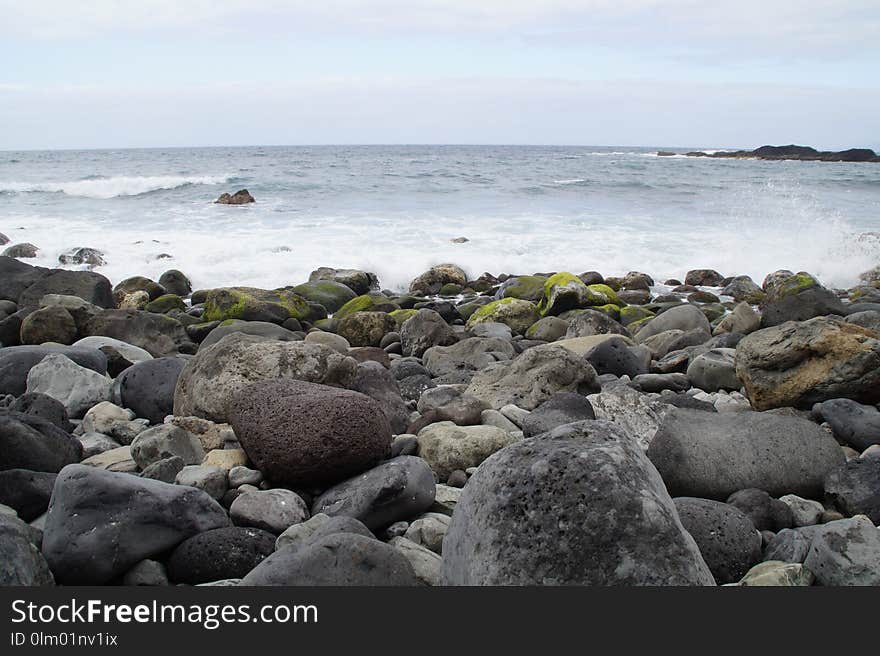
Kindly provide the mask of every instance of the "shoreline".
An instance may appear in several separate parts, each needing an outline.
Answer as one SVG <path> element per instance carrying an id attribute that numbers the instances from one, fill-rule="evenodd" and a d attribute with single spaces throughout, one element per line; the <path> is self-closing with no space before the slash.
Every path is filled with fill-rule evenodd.
<path id="1" fill-rule="evenodd" d="M 367 271 L 321 267 L 299 284 L 276 289 L 233 287 L 194 290 L 185 274 L 172 268 L 155 280 L 139 277 L 112 282 L 95 271 L 46 270 L 0 256 L 0 502 L 13 512 L 0 515 L 15 564 L 7 584 L 479 585 L 602 584 L 631 585 L 843 585 L 880 582 L 880 490 L 872 486 L 880 466 L 880 267 L 867 271 L 852 289 L 831 291 L 806 272 L 775 271 L 760 281 L 701 268 L 662 282 L 635 270 L 619 278 L 591 272 L 469 278 L 457 264 L 435 265 L 412 280 L 406 293 L 382 293 L 382 279 Z M 839 560 L 851 541 L 861 549 L 848 565 Z M 794 535 L 808 545 L 804 553 L 790 548 Z M 328 548 L 338 555 L 331 563 L 321 555 Z"/>

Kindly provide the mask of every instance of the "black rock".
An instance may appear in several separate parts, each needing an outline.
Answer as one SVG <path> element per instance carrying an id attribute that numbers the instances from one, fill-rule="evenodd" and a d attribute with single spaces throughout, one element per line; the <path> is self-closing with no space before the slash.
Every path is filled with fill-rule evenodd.
<path id="1" fill-rule="evenodd" d="M 626 375 L 632 378 L 639 375 L 648 373 L 647 360 L 628 345 L 622 337 L 606 339 L 590 349 L 584 354 L 584 358 L 592 365 L 598 374 L 612 374 L 618 377 Z"/>
<path id="2" fill-rule="evenodd" d="M 50 422 L 62 430 L 69 433 L 74 430 L 74 426 L 69 420 L 68 412 L 63 404 L 53 398 L 41 393 L 30 392 L 22 395 L 10 406 L 8 410 L 38 417 Z"/>
<path id="3" fill-rule="evenodd" d="M 58 472 L 66 465 L 80 462 L 82 455 L 82 446 L 80 442 L 52 423 L 39 417 L 15 412 L 0 414 L 0 471 L 11 469 L 23 469 L 44 472 Z"/>
<path id="4" fill-rule="evenodd" d="M 168 560 L 168 574 L 171 581 L 189 584 L 197 584 L 233 578 L 242 578 L 259 564 L 275 550 L 276 536 L 264 530 L 248 527 L 226 527 L 211 530 L 198 534 L 185 540 L 175 548 Z"/>
<path id="5" fill-rule="evenodd" d="M 142 478 L 155 480 L 171 484 L 175 483 L 177 474 L 187 465 L 181 456 L 170 456 L 156 461 L 146 466 L 141 473 Z"/>
<path id="6" fill-rule="evenodd" d="M 116 305 L 114 300 L 110 281 L 104 276 L 97 273 L 85 271 L 71 271 L 58 269 L 50 271 L 22 292 L 18 300 L 19 307 L 39 307 L 41 299 L 47 294 L 57 294 L 75 296 L 99 307 L 106 308 L 112 308 Z"/>
<path id="7" fill-rule="evenodd" d="M 163 357 L 134 364 L 123 372 L 116 381 L 119 391 L 122 406 L 135 412 L 136 417 L 148 419 L 151 424 L 162 423 L 166 415 L 173 414 L 173 399 L 178 378 L 187 361 L 179 357 Z"/>
<path id="8" fill-rule="evenodd" d="M 852 447 L 860 452 L 875 444 L 880 444 L 880 410 L 874 406 L 861 404 L 849 399 L 842 398 L 829 400 L 814 405 L 812 414 L 820 420 L 828 423 L 837 439 L 841 442 Z"/>
<path id="9" fill-rule="evenodd" d="M 35 267 L 9 256 L 0 256 L 0 299 L 18 303 L 20 295 L 29 287 L 48 274 L 49 270 L 42 267 Z"/>
<path id="10" fill-rule="evenodd" d="M 34 530 L 17 517 L 4 514 L 0 514 L 0 571 L 0 586 L 44 586 L 53 585 L 54 581 L 52 574 L 35 541 Z"/>
<path id="11" fill-rule="evenodd" d="M 682 524 L 695 540 L 717 583 L 721 584 L 739 581 L 753 565 L 760 561 L 762 538 L 750 518 L 734 506 L 711 500 L 687 497 L 673 499 Z"/>
<path id="12" fill-rule="evenodd" d="M 373 361 L 366 361 L 358 365 L 354 381 L 349 385 L 349 389 L 364 394 L 377 402 L 388 420 L 394 434 L 399 434 L 404 432 L 409 421 L 407 408 L 397 381 L 389 370 L 377 362 Z"/>
<path id="13" fill-rule="evenodd" d="M 23 469 L 9 469 L 0 472 L 0 503 L 15 509 L 20 518 L 27 522 L 32 521 L 44 513 L 48 506 L 56 474 L 47 472 L 34 471 Z"/>
<path id="14" fill-rule="evenodd" d="M 169 294 L 174 294 L 184 298 L 192 292 L 192 287 L 188 278 L 181 272 L 177 270 L 169 270 L 161 275 L 158 282 Z"/>
<path id="15" fill-rule="evenodd" d="M 524 436 L 530 437 L 544 433 L 562 425 L 596 418 L 591 404 L 584 396 L 574 393 L 562 392 L 554 395 L 526 416 L 522 425 Z"/>
<path id="16" fill-rule="evenodd" d="M 829 473 L 825 482 L 825 498 L 847 515 L 863 514 L 869 517 L 875 525 L 880 524 L 880 458 L 875 457 L 850 460 L 840 467 Z"/>
<path id="17" fill-rule="evenodd" d="M 794 526 L 794 519 L 791 509 L 787 504 L 772 497 L 766 491 L 755 488 L 750 488 L 735 492 L 727 499 L 726 503 L 737 508 L 748 516 L 756 528 L 761 531 L 770 531 L 777 532 Z"/>

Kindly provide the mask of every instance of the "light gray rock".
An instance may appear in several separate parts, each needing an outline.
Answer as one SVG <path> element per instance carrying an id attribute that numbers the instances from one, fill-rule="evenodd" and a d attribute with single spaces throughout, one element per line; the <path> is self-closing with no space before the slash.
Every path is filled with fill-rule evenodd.
<path id="1" fill-rule="evenodd" d="M 96 432 L 108 435 L 116 422 L 127 422 L 135 418 L 134 413 L 129 410 L 120 407 L 108 401 L 102 401 L 88 410 L 83 417 L 82 428 L 84 433 Z"/>
<path id="2" fill-rule="evenodd" d="M 176 476 L 175 483 L 179 485 L 184 485 L 194 487 L 203 491 L 213 498 L 218 500 L 222 498 L 228 488 L 228 482 L 226 470 L 216 467 L 201 465 L 189 465 L 184 467 Z"/>
<path id="3" fill-rule="evenodd" d="M 790 507 L 795 527 L 801 527 L 819 524 L 825 509 L 821 503 L 811 500 L 802 498 L 796 495 L 784 495 L 778 499 Z"/>
<path id="4" fill-rule="evenodd" d="M 661 401 L 640 393 L 625 385 L 614 385 L 597 394 L 591 394 L 587 398 L 591 405 L 597 419 L 603 419 L 619 425 L 625 432 L 635 437 L 642 449 L 647 450 L 671 406 Z"/>
<path id="5" fill-rule="evenodd" d="M 441 586 L 441 575 L 442 559 L 438 554 L 404 537 L 397 536 L 392 538 L 388 543 L 402 554 L 411 565 L 417 579 L 424 584 L 430 586 Z"/>
<path id="6" fill-rule="evenodd" d="M 430 466 L 440 480 L 446 480 L 453 470 L 462 470 L 479 465 L 490 455 L 516 441 L 511 434 L 497 427 L 480 425 L 468 426 L 459 426 L 449 421 L 444 421 L 429 425 L 418 433 L 419 454 Z"/>
<path id="7" fill-rule="evenodd" d="M 99 349 L 102 347 L 111 347 L 130 362 L 135 363 L 153 359 L 152 355 L 144 349 L 112 337 L 100 336 L 92 336 L 84 337 L 73 344 L 73 346 L 89 347 Z"/>
<path id="8" fill-rule="evenodd" d="M 428 549 L 437 554 L 442 554 L 442 542 L 448 530 L 451 520 L 450 516 L 440 513 L 427 513 L 412 521 L 403 536 L 409 540 Z"/>
<path id="9" fill-rule="evenodd" d="M 494 338 L 472 337 L 449 346 L 436 346 L 426 350 L 423 356 L 423 362 L 425 367 L 430 373 L 433 378 L 457 373 L 478 371 L 494 363 L 511 359 L 515 356 L 515 351 L 510 341 Z"/>
<path id="10" fill-rule="evenodd" d="M 739 390 L 742 386 L 735 369 L 735 358 L 736 350 L 727 348 L 716 348 L 699 355 L 692 359 L 687 369 L 687 375 L 693 386 L 710 393 L 722 390 Z"/>
<path id="11" fill-rule="evenodd" d="M 230 507 L 230 516 L 234 524 L 238 526 L 249 526 L 262 529 L 278 535 L 282 533 L 291 526 L 302 522 L 309 518 L 309 510 L 302 498 L 292 491 L 278 488 L 269 490 L 242 493 L 235 499 Z"/>
<path id="12" fill-rule="evenodd" d="M 685 332 L 698 329 L 705 332 L 707 341 L 711 335 L 711 327 L 708 320 L 701 310 L 696 305 L 684 304 L 666 310 L 649 321 L 636 333 L 635 340 L 639 343 L 644 343 L 646 339 L 668 330 L 681 330 Z"/>
<path id="13" fill-rule="evenodd" d="M 201 464 L 205 457 L 205 453 L 197 437 L 187 431 L 171 424 L 163 424 L 144 431 L 135 438 L 131 445 L 131 456 L 141 469 L 161 459 L 179 455 L 185 465 L 196 465 Z"/>
<path id="14" fill-rule="evenodd" d="M 823 525 L 814 532 L 808 553 L 803 565 L 814 574 L 818 583 L 825 586 L 880 585 L 880 532 L 867 517 L 859 515 L 851 518 L 834 521 Z"/>
<path id="15" fill-rule="evenodd" d="M 27 378 L 27 392 L 41 393 L 51 397 L 63 404 L 71 418 L 81 418 L 87 410 L 101 402 L 111 400 L 111 380 L 105 376 L 77 364 L 62 354 L 49 354 L 41 362 L 30 369 Z"/>

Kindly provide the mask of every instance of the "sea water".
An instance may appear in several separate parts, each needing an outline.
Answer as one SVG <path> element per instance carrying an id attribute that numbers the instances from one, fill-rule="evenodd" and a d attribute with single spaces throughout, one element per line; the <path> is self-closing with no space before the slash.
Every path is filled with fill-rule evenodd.
<path id="1" fill-rule="evenodd" d="M 781 268 L 810 271 L 829 286 L 855 285 L 859 273 L 880 264 L 880 164 L 741 160 L 657 156 L 657 148 L 477 146 L 326 146 L 0 152 L 0 230 L 15 243 L 31 242 L 41 249 L 31 264 L 58 267 L 58 256 L 80 246 L 103 251 L 106 264 L 95 269 L 115 282 L 132 275 L 156 277 L 171 267 L 187 273 L 196 288 L 232 285 L 275 287 L 301 283 L 319 266 L 376 271 L 384 288 L 399 289 L 432 264 L 454 261 L 473 278 L 484 272 L 518 274 L 564 270 L 578 273 L 593 269 L 609 276 L 639 269 L 658 279 L 682 278 L 689 268 L 715 268 L 725 275 L 751 275 L 759 284 L 766 273 Z M 257 202 L 242 207 L 214 204 L 221 192 L 251 191 Z"/>

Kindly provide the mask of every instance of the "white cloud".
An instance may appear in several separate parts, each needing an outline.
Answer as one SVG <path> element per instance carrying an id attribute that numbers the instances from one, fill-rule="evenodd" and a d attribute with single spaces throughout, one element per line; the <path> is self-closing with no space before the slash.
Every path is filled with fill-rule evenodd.
<path id="1" fill-rule="evenodd" d="M 67 0 L 0 0 L 6 33 L 21 38 L 47 39 L 92 37 L 101 35 L 187 33 L 246 34 L 258 39 L 270 35 L 356 34 L 376 36 L 426 34 L 481 37 L 512 35 L 547 44 L 590 42 L 618 48 L 678 48 L 748 55 L 751 50 L 805 55 L 834 51 L 851 53 L 860 48 L 878 49 L 876 36 L 880 31 L 880 10 L 876 0 L 395 0 L 94 0 L 84 4 Z"/>

